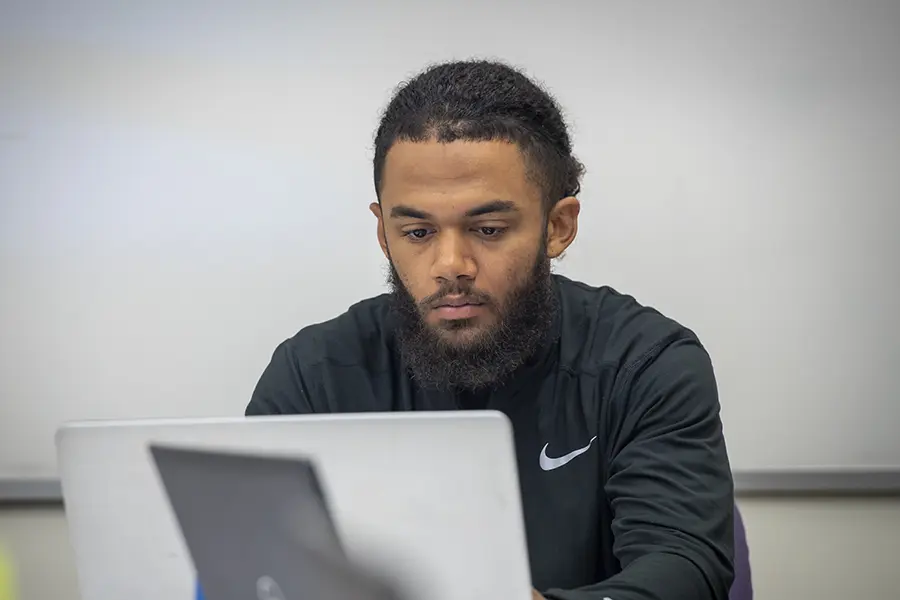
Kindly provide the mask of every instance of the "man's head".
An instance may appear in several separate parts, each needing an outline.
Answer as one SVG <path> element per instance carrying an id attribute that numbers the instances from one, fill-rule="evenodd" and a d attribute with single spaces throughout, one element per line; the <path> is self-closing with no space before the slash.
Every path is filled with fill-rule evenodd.
<path id="1" fill-rule="evenodd" d="M 567 128 L 553 98 L 521 73 L 503 64 L 480 61 L 445 63 L 428 69 L 400 87 L 384 112 L 375 142 L 374 179 L 378 201 L 370 206 L 378 221 L 378 240 L 390 264 L 390 279 L 395 307 L 400 319 L 399 343 L 413 374 L 424 384 L 471 389 L 497 384 L 532 356 L 547 335 L 555 311 L 549 261 L 561 255 L 576 237 L 579 208 L 578 194 L 582 165 L 573 157 Z"/>

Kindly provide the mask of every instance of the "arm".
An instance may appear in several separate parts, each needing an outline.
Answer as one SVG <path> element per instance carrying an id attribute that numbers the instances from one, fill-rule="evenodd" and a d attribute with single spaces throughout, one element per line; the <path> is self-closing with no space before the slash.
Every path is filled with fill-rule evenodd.
<path id="1" fill-rule="evenodd" d="M 613 510 L 614 551 L 623 571 L 604 581 L 578 590 L 548 590 L 544 595 L 551 600 L 703 600 L 726 600 L 733 577 L 733 483 L 720 420 L 717 388 L 710 359 L 699 343 L 682 339 L 664 349 L 651 362 L 634 365 L 619 377 L 613 398 L 623 401 L 612 435 L 606 492 Z"/>
<path id="2" fill-rule="evenodd" d="M 245 412 L 245 416 L 254 416 L 288 414 L 306 414 L 314 412 L 310 402 L 307 387 L 300 370 L 300 362 L 287 340 L 277 347 L 269 363 L 262 374 L 253 392 Z"/>

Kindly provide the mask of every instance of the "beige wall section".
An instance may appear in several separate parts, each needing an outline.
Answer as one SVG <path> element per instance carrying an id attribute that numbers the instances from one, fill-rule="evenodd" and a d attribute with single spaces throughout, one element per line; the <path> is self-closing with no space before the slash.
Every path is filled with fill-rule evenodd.
<path id="1" fill-rule="evenodd" d="M 779 499 L 756 498 L 742 499 L 739 503 L 746 523 L 757 600 L 846 600 L 853 598 L 872 600 L 897 600 L 900 596 L 900 498 L 870 499 Z"/>
<path id="2" fill-rule="evenodd" d="M 16 564 L 18 596 L 17 600 L 79 600 L 73 553 L 70 546 L 64 513 L 59 507 L 0 507 L 0 544 L 10 552 Z"/>
<path id="3" fill-rule="evenodd" d="M 895 600 L 900 597 L 900 499 L 787 499 L 749 498 L 741 500 L 740 505 L 747 524 L 757 600 L 845 600 L 852 598 L 871 600 Z M 63 513 L 58 508 L 0 508 L 0 543 L 12 551 L 18 562 L 20 600 L 78 600 L 76 576 Z"/>

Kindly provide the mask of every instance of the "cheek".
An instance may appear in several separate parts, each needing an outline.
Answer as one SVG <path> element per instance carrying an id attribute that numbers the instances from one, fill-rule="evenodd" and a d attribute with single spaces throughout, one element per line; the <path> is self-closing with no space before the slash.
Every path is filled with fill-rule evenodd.
<path id="1" fill-rule="evenodd" d="M 427 271 L 415 260 L 410 260 L 407 258 L 398 260 L 394 255 L 392 262 L 393 267 L 397 274 L 401 283 L 417 302 L 431 294 L 434 290 L 429 288 L 429 286 L 434 287 L 427 276 Z"/>
<path id="2" fill-rule="evenodd" d="M 524 285 L 531 273 L 537 256 L 522 252 L 492 264 L 486 264 L 479 274 L 480 281 L 476 280 L 476 286 L 491 295 L 501 307 L 505 307 L 513 293 Z"/>

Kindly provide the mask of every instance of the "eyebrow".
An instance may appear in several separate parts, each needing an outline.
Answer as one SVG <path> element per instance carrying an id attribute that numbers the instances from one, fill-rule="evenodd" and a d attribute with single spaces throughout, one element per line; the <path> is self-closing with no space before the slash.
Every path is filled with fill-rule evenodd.
<path id="1" fill-rule="evenodd" d="M 475 217 L 495 213 L 504 213 L 517 212 L 518 210 L 514 202 L 506 200 L 494 200 L 468 210 L 465 214 L 466 217 Z M 427 220 L 433 216 L 427 212 L 404 205 L 399 205 L 392 208 L 390 214 L 392 218 L 409 218 Z"/>

